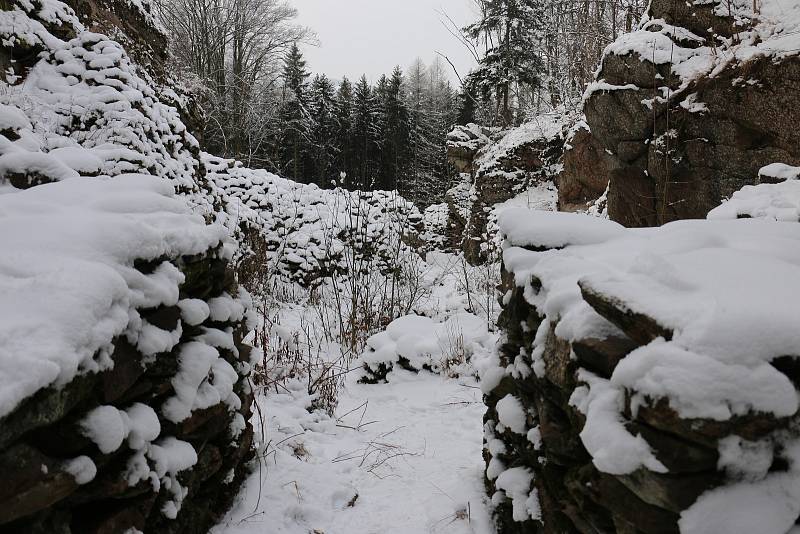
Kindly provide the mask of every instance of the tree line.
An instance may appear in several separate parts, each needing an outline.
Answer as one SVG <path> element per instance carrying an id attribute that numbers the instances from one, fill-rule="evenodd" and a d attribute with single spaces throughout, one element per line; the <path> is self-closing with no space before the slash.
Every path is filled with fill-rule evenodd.
<path id="1" fill-rule="evenodd" d="M 312 75 L 299 47 L 314 41 L 313 32 L 294 23 L 297 12 L 286 0 L 158 0 L 157 9 L 164 26 L 170 29 L 174 76 L 199 100 L 203 113 L 201 140 L 207 151 L 243 161 L 247 166 L 265 168 L 296 181 L 328 187 L 336 185 L 354 189 L 396 189 L 411 200 L 425 204 L 440 200 L 454 179 L 453 169 L 446 163 L 445 136 L 458 119 L 462 100 L 449 80 L 448 71 L 438 59 L 428 66 L 418 59 L 405 72 L 399 67 L 372 83 L 364 75 L 358 80 L 332 80 L 324 74 Z"/>
<path id="2" fill-rule="evenodd" d="M 491 126 L 511 127 L 543 112 L 555 110 L 570 113 L 579 108 L 584 87 L 591 80 L 605 46 L 623 32 L 632 30 L 642 15 L 647 0 L 474 0 L 476 21 L 461 28 L 442 12 L 443 23 L 471 54 L 477 66 L 468 73 L 456 73 L 460 83 L 455 89 L 448 80 L 449 69 L 440 59 L 427 66 L 418 60 L 404 72 L 399 67 L 372 83 L 366 79 L 333 81 L 323 74 L 311 75 L 298 45 L 315 41 L 312 31 L 294 23 L 297 12 L 287 0 L 156 0 L 158 14 L 170 34 L 174 76 L 197 97 L 204 112 L 199 134 L 206 149 L 218 155 L 239 159 L 249 166 L 266 168 L 294 180 L 328 187 L 334 184 L 354 189 L 397 189 L 410 199 L 424 204 L 440 200 L 454 178 L 445 156 L 445 135 L 455 123 L 477 122 Z"/>
<path id="3" fill-rule="evenodd" d="M 345 77 L 336 85 L 324 73 L 311 76 L 298 46 L 293 45 L 285 57 L 282 77 L 282 94 L 273 162 L 284 176 L 300 181 L 316 183 L 323 187 L 338 185 L 353 189 L 370 190 L 374 189 L 395 190 L 414 201 L 425 205 L 438 198 L 451 186 L 454 174 L 446 159 L 445 137 L 459 117 L 459 99 L 440 61 L 427 66 L 418 58 L 405 74 L 398 65 L 390 74 L 382 76 L 372 85 L 364 75 L 354 83 Z"/>

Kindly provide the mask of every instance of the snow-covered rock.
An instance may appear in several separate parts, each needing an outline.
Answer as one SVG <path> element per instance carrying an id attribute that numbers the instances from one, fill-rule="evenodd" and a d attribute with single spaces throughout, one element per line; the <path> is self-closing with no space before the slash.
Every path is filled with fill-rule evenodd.
<path id="1" fill-rule="evenodd" d="M 487 260 L 493 249 L 492 244 L 496 235 L 496 221 L 499 213 L 509 205 L 526 205 L 540 209 L 556 209 L 557 198 L 554 180 L 561 167 L 558 161 L 564 141 L 563 135 L 571 119 L 568 113 L 554 112 L 535 116 L 520 126 L 496 133 L 493 140 L 478 151 L 471 166 L 471 183 L 468 202 L 454 202 L 464 196 L 461 188 L 448 194 L 454 201 L 447 200 L 451 204 L 453 227 L 460 227 L 460 219 L 466 219 L 461 246 L 466 258 L 475 265 Z M 464 217 L 460 212 L 464 208 L 468 209 L 468 217 Z"/>
<path id="2" fill-rule="evenodd" d="M 367 349 L 359 359 L 363 371 L 361 381 L 369 383 L 385 380 L 387 375 L 397 367 L 414 372 L 427 371 L 455 376 L 470 373 L 469 361 L 475 353 L 488 351 L 494 339 L 489 333 L 486 320 L 469 313 L 459 313 L 451 316 L 441 323 L 424 316 L 412 315 L 400 317 L 388 325 L 386 330 L 372 336 L 367 341 Z"/>
<path id="3" fill-rule="evenodd" d="M 790 181 L 747 188 L 709 216 L 710 220 L 677 221 L 657 228 L 627 229 L 613 222 L 584 215 L 510 210 L 501 215 L 499 223 L 504 240 L 504 310 L 499 321 L 505 333 L 497 359 L 485 374 L 494 377 L 487 391 L 487 478 L 497 491 L 506 465 L 529 467 L 542 505 L 541 521 L 567 531 L 586 520 L 611 531 L 625 524 L 645 532 L 747 532 L 755 524 L 745 517 L 771 518 L 757 527 L 768 534 L 786 534 L 800 516 L 794 488 L 800 485 L 797 469 L 798 374 L 793 359 L 800 349 L 793 305 L 800 297 L 800 226 L 774 222 L 794 218 L 760 214 L 756 192 L 798 183 Z M 500 522 L 519 521 L 523 509 L 515 496 L 512 507 L 498 508 Z M 560 513 L 564 506 L 583 511 L 567 519 Z M 570 500 L 593 503 L 592 513 Z M 558 458 L 559 471 L 548 468 L 552 458 Z M 760 219 L 736 219 L 747 211 Z"/>
<path id="4" fill-rule="evenodd" d="M 64 532 L 91 529 L 113 532 L 206 528 L 245 474 L 244 460 L 251 452 L 252 428 L 248 423 L 252 395 L 246 377 L 251 369 L 251 349 L 241 341 L 253 324 L 250 296 L 237 285 L 232 262 L 237 245 L 230 235 L 241 235 L 240 221 L 230 216 L 232 198 L 206 177 L 198 145 L 182 121 L 178 94 L 155 82 L 147 69 L 133 62 L 120 41 L 85 29 L 110 28 L 117 37 L 129 39 L 140 22 L 145 35 L 160 36 L 147 2 L 88 1 L 79 3 L 82 19 L 62 1 L 48 0 L 40 2 L 13 1 L 0 11 L 0 63 L 4 68 L 0 101 L 0 323 L 0 468 L 7 483 L 0 495 L 0 529 Z M 143 44 L 138 58 L 164 56 L 157 39 Z M 197 494 L 204 495 L 201 507 L 194 502 Z M 94 25 L 91 14 L 106 18 Z"/>
<path id="5" fill-rule="evenodd" d="M 800 135 L 794 126 L 800 119 L 800 85 L 800 4 L 775 0 L 690 1 L 654 0 L 638 29 L 620 37 L 606 48 L 595 82 L 589 84 L 584 99 L 584 112 L 593 137 L 608 155 L 610 174 L 608 213 L 612 219 L 629 227 L 653 226 L 677 219 L 700 218 L 743 186 L 755 184 L 759 169 L 775 162 L 800 165 Z"/>
<path id="6" fill-rule="evenodd" d="M 398 253 L 420 243 L 420 235 L 426 231 L 423 216 L 415 206 L 394 192 L 381 191 L 363 192 L 340 189 L 324 190 L 315 185 L 300 184 L 265 171 L 246 168 L 236 161 L 222 159 L 203 153 L 202 160 L 212 183 L 227 196 L 227 219 L 246 223 L 253 229 L 251 246 L 260 247 L 252 261 L 257 261 L 261 270 L 309 286 L 319 279 L 363 263 L 364 268 L 375 268 L 386 271 L 396 267 Z"/>

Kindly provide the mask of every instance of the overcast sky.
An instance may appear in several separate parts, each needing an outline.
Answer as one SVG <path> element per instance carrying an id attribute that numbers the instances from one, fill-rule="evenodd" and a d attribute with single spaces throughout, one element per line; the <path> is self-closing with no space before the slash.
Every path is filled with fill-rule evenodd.
<path id="1" fill-rule="evenodd" d="M 398 64 L 405 68 L 418 56 L 429 64 L 434 58 L 437 50 L 450 57 L 463 77 L 472 65 L 469 54 L 441 24 L 442 16 L 436 11 L 444 11 L 462 27 L 474 18 L 470 0 L 291 0 L 299 12 L 298 22 L 309 27 L 316 32 L 321 46 L 304 48 L 310 71 L 325 74 L 338 81 L 344 74 L 355 81 L 364 72 L 372 82 Z"/>

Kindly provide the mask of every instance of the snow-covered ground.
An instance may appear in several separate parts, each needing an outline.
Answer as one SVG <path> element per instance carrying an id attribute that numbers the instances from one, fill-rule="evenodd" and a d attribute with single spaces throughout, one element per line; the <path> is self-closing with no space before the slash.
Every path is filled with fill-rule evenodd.
<path id="1" fill-rule="evenodd" d="M 260 306 L 266 319 L 261 329 L 266 340 L 265 359 L 255 398 L 258 405 L 253 421 L 259 443 L 259 460 L 229 515 L 215 528 L 215 534 L 400 533 L 461 533 L 490 534 L 494 532 L 483 483 L 482 437 L 484 407 L 475 369 L 490 356 L 498 335 L 492 331 L 499 309 L 494 292 L 498 265 L 471 267 L 460 256 L 436 252 L 403 268 L 416 273 L 413 283 L 401 282 L 400 300 L 409 314 L 384 327 L 375 327 L 360 339 L 354 352 L 337 328 L 328 329 L 326 335 L 315 334 L 336 323 L 339 315 L 349 316 L 349 307 L 340 312 L 333 290 L 343 292 L 341 301 L 349 301 L 347 283 L 320 285 L 311 296 L 290 282 Z M 396 367 L 379 384 L 359 384 L 360 377 L 375 378 L 362 366 L 386 363 L 390 369 L 400 356 L 438 371 L 415 373 Z M 386 280 L 372 275 L 357 279 L 361 284 L 381 286 Z M 309 389 L 309 383 L 320 380 L 331 387 L 320 384 Z"/>
<path id="2" fill-rule="evenodd" d="M 484 407 L 480 391 L 472 379 L 451 379 L 425 372 L 417 374 L 401 370 L 390 375 L 388 384 L 366 385 L 347 380 L 334 417 L 305 410 L 310 401 L 303 382 L 292 382 L 282 393 L 259 396 L 258 401 L 264 422 L 264 439 L 258 468 L 247 482 L 241 498 L 214 534 L 286 533 L 365 534 L 465 533 L 484 534 L 493 533 L 483 486 L 482 433 Z"/>

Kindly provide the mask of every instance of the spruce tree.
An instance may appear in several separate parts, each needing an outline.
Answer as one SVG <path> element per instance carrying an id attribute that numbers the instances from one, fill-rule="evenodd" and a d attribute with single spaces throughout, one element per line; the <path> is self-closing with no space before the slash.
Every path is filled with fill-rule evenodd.
<path id="1" fill-rule="evenodd" d="M 381 189 L 392 190 L 398 188 L 398 183 L 402 181 L 409 164 L 410 118 L 404 99 L 404 80 L 401 68 L 397 66 L 388 81 L 383 102 L 383 118 L 381 126 L 382 136 L 382 144 L 381 173 L 379 185 Z"/>
<path id="2" fill-rule="evenodd" d="M 353 107 L 353 86 L 345 76 L 340 84 L 335 97 L 333 117 L 333 141 L 336 151 L 336 156 L 334 166 L 337 174 L 345 173 L 345 182 L 340 184 L 344 187 L 351 188 L 351 181 L 356 178 L 357 172 L 354 166 L 354 143 L 351 136 Z M 336 181 L 339 182 L 339 176 Z"/>
<path id="3" fill-rule="evenodd" d="M 337 150 L 334 144 L 335 129 L 334 114 L 334 86 L 324 74 L 315 76 L 311 85 L 309 106 L 310 112 L 310 149 L 308 153 L 310 157 L 307 166 L 311 178 L 321 187 L 328 187 L 334 179 L 334 162 Z"/>
<path id="4" fill-rule="evenodd" d="M 353 156 L 355 175 L 351 183 L 356 188 L 364 190 L 370 190 L 374 188 L 375 159 L 378 152 L 378 140 L 376 134 L 376 104 L 372 90 L 365 76 L 362 76 L 355 87 L 353 101 L 352 138 L 354 150 Z"/>
<path id="5" fill-rule="evenodd" d="M 286 55 L 282 76 L 283 80 L 283 101 L 281 107 L 281 115 L 282 132 L 280 144 L 280 163 L 283 175 L 299 182 L 309 180 L 305 175 L 305 168 L 309 146 L 310 124 L 307 96 L 309 74 L 306 69 L 306 63 L 298 46 L 294 44 Z"/>
<path id="6" fill-rule="evenodd" d="M 478 66 L 468 77 L 468 85 L 485 99 L 494 98 L 495 111 L 502 125 L 507 126 L 513 123 L 514 115 L 512 92 L 515 86 L 537 87 L 540 83 L 540 72 L 544 69 L 536 44 L 539 40 L 544 13 L 543 0 L 483 0 L 484 12 L 480 20 L 464 29 L 467 36 L 476 42 L 484 43 L 486 52 Z"/>

